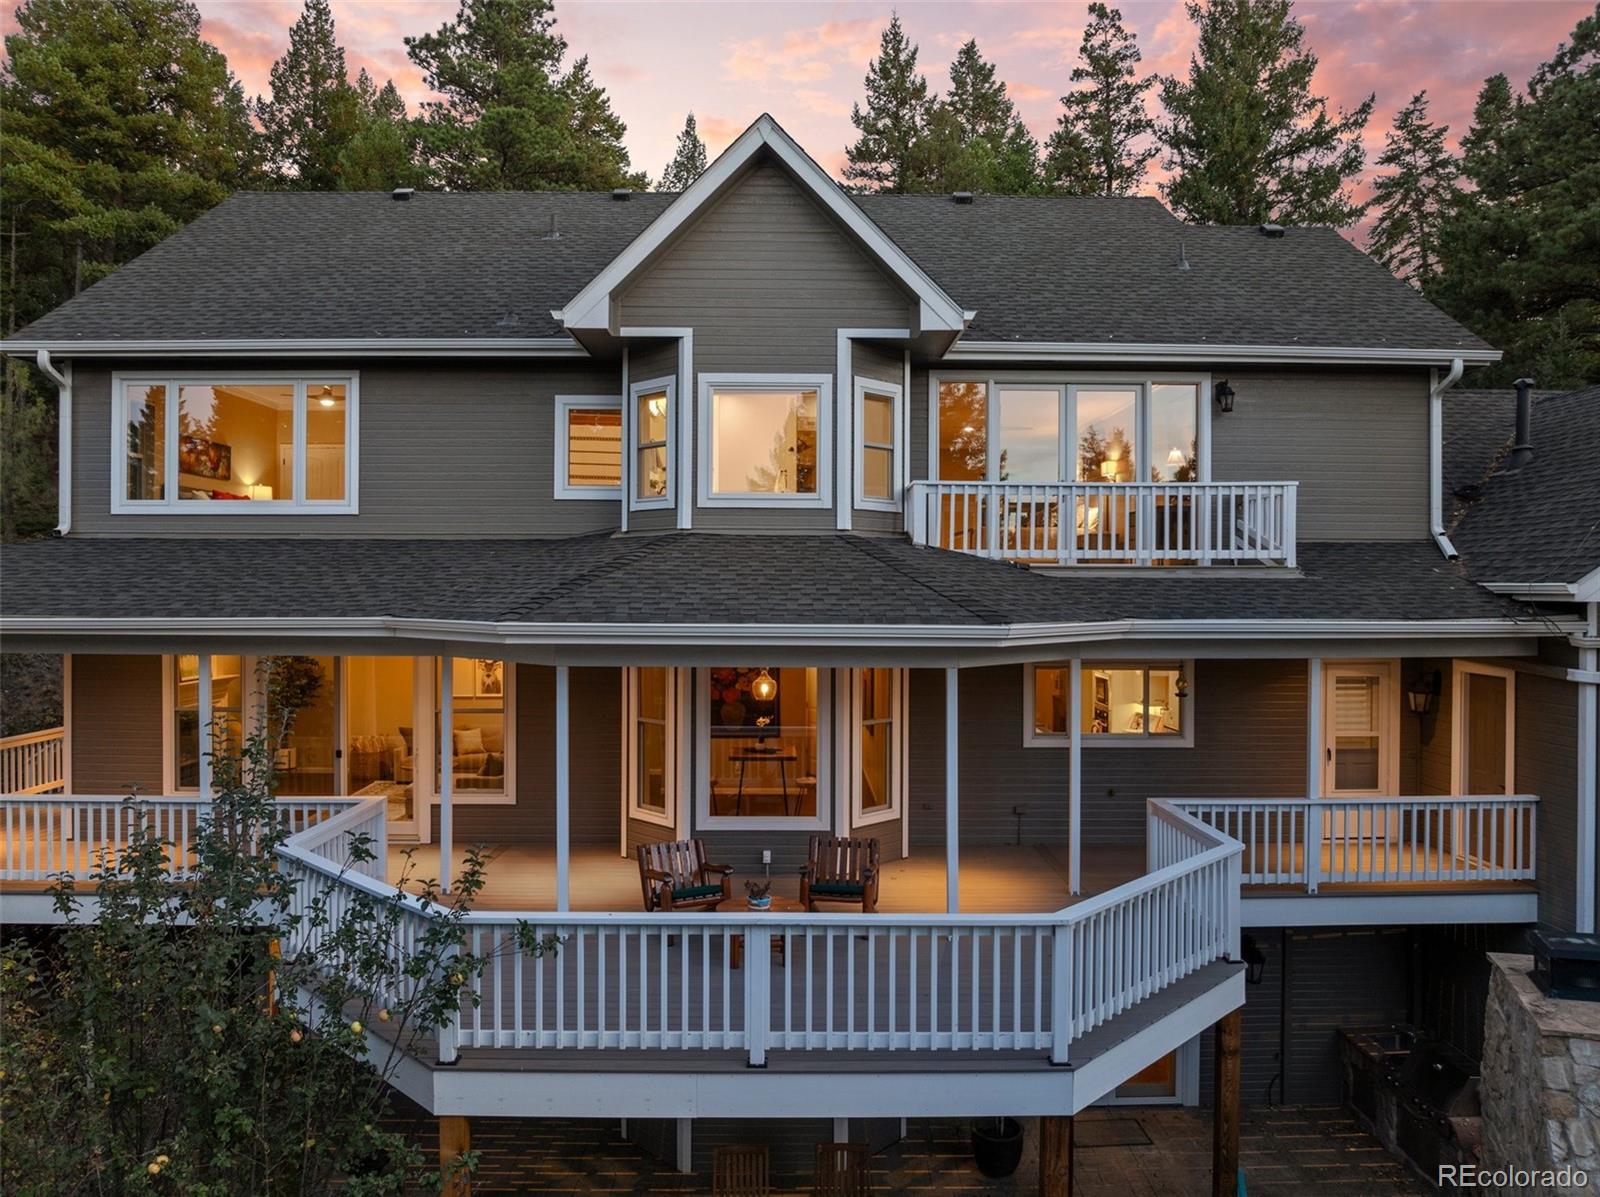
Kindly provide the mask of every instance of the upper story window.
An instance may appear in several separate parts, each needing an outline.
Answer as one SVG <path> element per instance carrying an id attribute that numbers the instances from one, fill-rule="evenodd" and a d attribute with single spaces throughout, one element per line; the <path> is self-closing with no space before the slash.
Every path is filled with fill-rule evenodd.
<path id="1" fill-rule="evenodd" d="M 659 379 L 635 384 L 630 388 L 632 457 L 634 467 L 630 506 L 635 509 L 672 506 L 674 499 L 672 467 L 675 385 L 671 379 Z"/>
<path id="2" fill-rule="evenodd" d="M 828 505 L 829 381 L 825 376 L 701 375 L 701 438 L 700 503 L 711 506 Z"/>
<path id="3" fill-rule="evenodd" d="M 934 422 L 938 438 L 931 455 L 938 480 L 1031 483 L 1060 482 L 1181 482 L 1201 480 L 1206 472 L 1201 379 L 1015 381 L 941 378 L 936 383 Z"/>
<path id="4" fill-rule="evenodd" d="M 620 497 L 622 470 L 622 413 L 620 400 L 601 397 L 558 396 L 556 400 L 555 498 L 560 499 L 607 499 Z"/>
<path id="5" fill-rule="evenodd" d="M 899 437 L 901 388 L 893 384 L 857 379 L 856 384 L 856 422 L 857 436 L 855 470 L 856 483 L 855 502 L 857 507 L 899 510 Z"/>
<path id="6" fill-rule="evenodd" d="M 347 514 L 356 511 L 356 379 L 355 375 L 164 376 L 120 376 L 115 380 L 113 512 L 228 514 L 287 511 Z"/>

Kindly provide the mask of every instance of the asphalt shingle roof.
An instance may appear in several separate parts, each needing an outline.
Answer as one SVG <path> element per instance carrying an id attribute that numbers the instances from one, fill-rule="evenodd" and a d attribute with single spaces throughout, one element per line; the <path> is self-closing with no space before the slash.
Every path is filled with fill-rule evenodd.
<path id="1" fill-rule="evenodd" d="M 1475 499 L 1465 504 L 1451 537 L 1473 578 L 1488 582 L 1575 582 L 1600 567 L 1600 390 L 1600 386 L 1561 394 L 1535 393 L 1531 414 L 1532 461 L 1515 473 L 1504 472 L 1500 455 L 1510 444 L 1515 408 L 1514 392 L 1502 391 L 1473 401 L 1465 396 L 1446 407 L 1447 486 L 1458 489 L 1456 478 L 1478 486 Z M 1451 465 L 1452 422 L 1478 454 L 1478 466 Z"/>
<path id="2" fill-rule="evenodd" d="M 276 538 L 157 539 L 67 538 L 0 547 L 0 612 L 9 617 L 398 617 L 530 623 L 671 623 L 970 626 L 1133 619 L 1417 620 L 1523 618 L 1511 605 L 1474 585 L 1428 541 L 1301 545 L 1301 574 L 1178 569 L 1109 574 L 1088 570 L 1052 575 L 912 545 L 904 539 L 845 535 L 725 535 L 685 532 L 621 537 L 602 535 L 553 540 L 440 540 Z"/>
<path id="3" fill-rule="evenodd" d="M 395 338 L 531 338 L 561 334 L 549 311 L 564 305 L 676 197 L 659 193 L 637 194 L 623 204 L 603 193 L 418 193 L 407 203 L 394 202 L 387 193 L 240 193 L 20 333 L 18 341 Z M 1251 229 L 1185 226 L 1153 198 L 979 197 L 968 206 L 935 196 L 857 196 L 860 207 L 976 318 L 966 340 L 1395 347 L 1453 350 L 1486 346 L 1330 229 L 1293 229 L 1277 240 Z"/>

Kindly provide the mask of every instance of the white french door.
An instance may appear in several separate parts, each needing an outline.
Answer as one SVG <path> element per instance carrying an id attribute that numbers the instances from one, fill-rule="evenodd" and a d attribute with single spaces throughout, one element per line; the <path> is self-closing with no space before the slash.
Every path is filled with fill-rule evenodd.
<path id="1" fill-rule="evenodd" d="M 1335 663 L 1324 667 L 1322 795 L 1329 798 L 1394 796 L 1397 792 L 1398 756 L 1398 704 L 1395 661 Z"/>

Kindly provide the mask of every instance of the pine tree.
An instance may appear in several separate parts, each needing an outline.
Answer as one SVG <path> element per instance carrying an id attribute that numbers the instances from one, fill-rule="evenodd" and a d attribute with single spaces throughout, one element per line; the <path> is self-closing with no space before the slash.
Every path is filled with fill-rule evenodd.
<path id="1" fill-rule="evenodd" d="M 1318 58 L 1304 46 L 1304 28 L 1292 15 L 1289 0 L 1190 0 L 1186 10 L 1199 27 L 1199 46 L 1190 63 L 1188 78 L 1163 77 L 1160 88 L 1168 119 L 1160 130 L 1173 178 L 1163 189 L 1169 204 L 1190 221 L 1234 224 L 1277 223 L 1347 226 L 1359 218 L 1366 207 L 1352 197 L 1347 183 L 1361 171 L 1365 160 L 1360 138 L 1375 103 L 1372 95 L 1351 111 L 1329 115 L 1326 99 L 1310 92 Z"/>
<path id="2" fill-rule="evenodd" d="M 675 155 L 665 169 L 657 186 L 658 191 L 683 192 L 705 171 L 707 164 L 706 146 L 698 135 L 695 117 L 692 111 L 687 116 L 683 130 L 679 134 Z"/>
<path id="3" fill-rule="evenodd" d="M 290 29 L 288 50 L 272 66 L 270 76 L 271 97 L 257 97 L 255 111 L 261 129 L 267 162 L 281 186 L 308 190 L 331 190 L 340 183 L 340 159 L 352 139 L 360 132 L 363 116 L 356 91 L 347 78 L 344 49 L 337 42 L 329 0 L 305 0 L 304 10 Z"/>
<path id="4" fill-rule="evenodd" d="M 926 78 L 916 72 L 918 49 L 905 35 L 896 13 L 881 35 L 879 56 L 871 63 L 865 81 L 866 109 L 853 104 L 851 120 L 861 135 L 846 151 L 844 178 L 857 191 L 901 194 L 924 189 L 921 178 L 927 167 L 918 163 L 918 141 L 926 132 L 933 101 L 929 97 Z"/>
<path id="5" fill-rule="evenodd" d="M 423 72 L 428 86 L 443 98 L 424 103 L 420 135 L 424 160 L 442 186 L 459 190 L 598 188 L 641 184 L 644 176 L 630 173 L 622 121 L 612 112 L 608 95 L 594 81 L 584 57 L 562 74 L 567 42 L 554 31 L 553 0 L 460 0 L 456 16 L 433 33 L 405 39 L 409 57 Z"/>
<path id="6" fill-rule="evenodd" d="M 1051 188 L 1073 194 L 1124 195 L 1133 193 L 1142 181 L 1149 162 L 1159 153 L 1157 145 L 1145 143 L 1156 127 L 1145 110 L 1145 94 L 1155 82 L 1153 75 L 1140 79 L 1136 72 L 1142 57 L 1134 34 L 1123 26 L 1121 12 L 1097 1 L 1089 5 L 1090 22 L 1085 29 L 1079 53 L 1081 62 L 1070 74 L 1073 84 L 1084 84 L 1061 98 L 1063 112 L 1047 145 L 1044 171 Z"/>
<path id="7" fill-rule="evenodd" d="M 1377 176 L 1373 203 L 1378 210 L 1369 241 L 1369 251 L 1394 274 L 1424 288 L 1435 278 L 1439 264 L 1439 230 L 1455 203 L 1459 167 L 1444 143 L 1449 126 L 1431 124 L 1427 118 L 1428 104 L 1426 91 L 1421 91 L 1397 115 L 1377 164 L 1393 172 Z"/>
<path id="8" fill-rule="evenodd" d="M 921 188 L 943 191 L 965 190 L 996 194 L 1024 194 L 1038 189 L 1038 145 L 1017 114 L 1004 82 L 997 79 L 995 65 L 985 60 L 973 38 L 962 44 L 950 68 L 951 89 L 947 97 L 931 104 L 921 154 L 914 154 Z"/>
<path id="9" fill-rule="evenodd" d="M 419 187 L 425 180 L 425 173 L 417 160 L 418 151 L 416 128 L 408 116 L 404 101 L 390 80 L 380 90 L 366 71 L 362 68 L 354 85 L 360 116 L 359 128 L 341 153 L 338 166 L 339 188 L 346 190 L 386 190 L 406 186 Z"/>

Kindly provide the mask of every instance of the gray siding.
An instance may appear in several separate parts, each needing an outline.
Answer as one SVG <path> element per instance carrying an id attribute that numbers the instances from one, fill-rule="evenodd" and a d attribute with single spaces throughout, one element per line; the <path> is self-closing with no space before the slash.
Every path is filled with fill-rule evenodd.
<path id="1" fill-rule="evenodd" d="M 162 657 L 152 655 L 124 656 L 74 654 L 72 658 L 71 707 L 73 788 L 77 793 L 91 795 L 123 795 L 134 785 L 145 795 L 163 794 L 163 705 Z"/>
<path id="2" fill-rule="evenodd" d="M 620 365 L 572 361 L 484 363 L 361 361 L 319 364 L 359 372 L 359 515 L 202 516 L 110 514 L 111 365 L 78 362 L 74 382 L 74 534 L 199 536 L 280 535 L 526 536 L 565 535 L 617 527 L 620 514 L 616 502 L 554 500 L 554 396 L 561 394 L 612 396 L 620 394 Z M 285 363 L 226 363 L 209 366 L 182 363 L 153 367 L 178 372 L 282 370 Z"/>
<path id="3" fill-rule="evenodd" d="M 1516 678 L 1515 774 L 1517 791 L 1539 795 L 1537 880 L 1540 922 L 1547 927 L 1570 931 L 1575 927 L 1577 859 L 1577 686 L 1563 680 L 1520 672 Z"/>
<path id="4" fill-rule="evenodd" d="M 835 375 L 837 367 L 837 330 L 842 327 L 905 327 L 910 313 L 909 298 L 776 164 L 759 162 L 731 187 L 722 200 L 694 222 L 623 294 L 620 301 L 621 325 L 694 328 L 694 369 L 699 372 L 806 373 Z M 732 529 L 758 527 L 832 528 L 837 520 L 831 508 L 794 510 L 698 508 L 693 519 L 697 527 Z M 835 403 L 843 402 L 848 386 L 835 379 Z M 823 451 L 835 452 L 831 436 Z"/>

